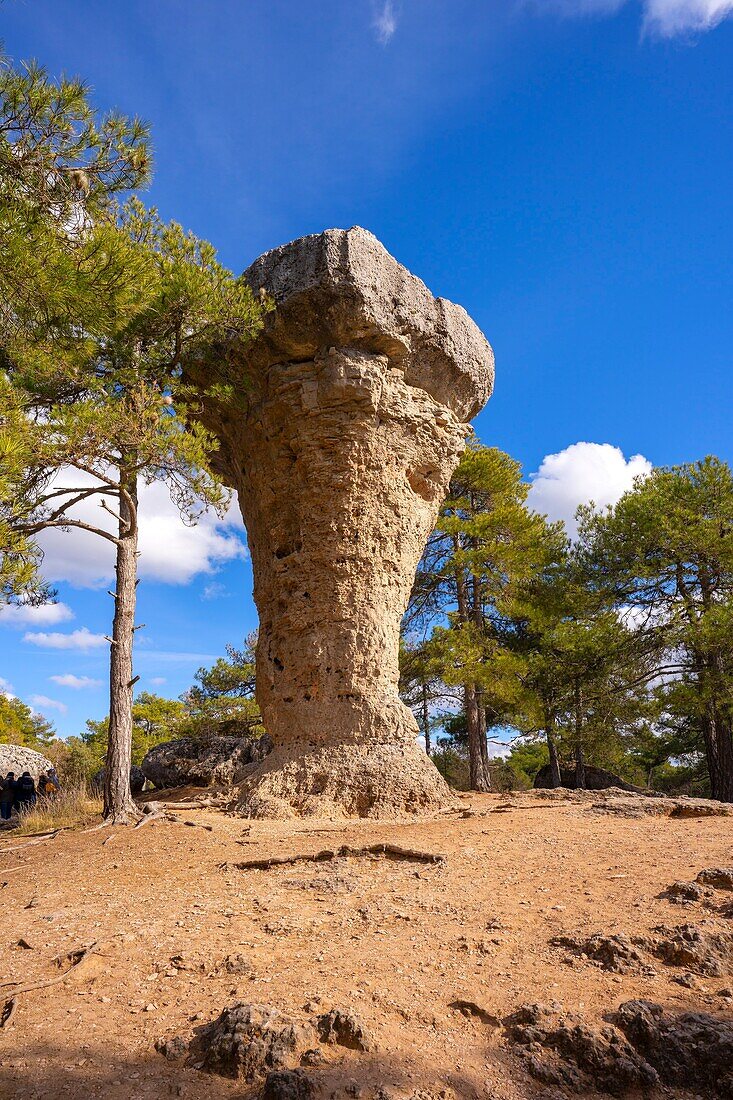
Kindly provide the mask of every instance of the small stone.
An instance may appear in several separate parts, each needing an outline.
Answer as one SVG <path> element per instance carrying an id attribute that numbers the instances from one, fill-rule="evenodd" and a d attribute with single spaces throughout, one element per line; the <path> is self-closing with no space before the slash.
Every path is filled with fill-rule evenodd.
<path id="1" fill-rule="evenodd" d="M 323 1042 L 340 1045 L 355 1050 L 367 1051 L 372 1049 L 372 1041 L 367 1027 L 357 1015 L 347 1010 L 333 1009 L 318 1018 L 318 1032 Z"/>
<path id="2" fill-rule="evenodd" d="M 180 1036 L 168 1039 L 158 1039 L 154 1045 L 156 1050 L 168 1060 L 173 1061 L 183 1058 L 188 1053 L 188 1045 Z"/>

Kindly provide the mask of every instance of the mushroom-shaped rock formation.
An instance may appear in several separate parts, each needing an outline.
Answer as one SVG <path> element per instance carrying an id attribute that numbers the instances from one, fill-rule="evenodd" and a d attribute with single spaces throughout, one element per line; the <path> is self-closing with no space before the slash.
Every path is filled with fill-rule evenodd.
<path id="1" fill-rule="evenodd" d="M 252 556 L 255 600 L 260 618 L 257 658 L 257 699 L 275 748 L 242 782 L 240 808 L 246 816 L 397 816 L 449 806 L 454 796 L 417 742 L 417 724 L 397 692 L 399 631 L 417 565 L 465 443 L 467 424 L 491 395 L 494 359 L 488 342 L 461 307 L 435 297 L 366 230 L 354 228 L 305 237 L 262 255 L 245 274 L 256 293 L 263 288 L 276 304 L 261 333 L 244 351 L 229 349 L 230 367 L 241 373 L 243 387 L 230 402 L 214 391 L 205 396 L 203 418 L 221 442 L 217 460 L 221 476 L 238 491 Z M 196 379 L 205 393 L 207 378 Z"/>

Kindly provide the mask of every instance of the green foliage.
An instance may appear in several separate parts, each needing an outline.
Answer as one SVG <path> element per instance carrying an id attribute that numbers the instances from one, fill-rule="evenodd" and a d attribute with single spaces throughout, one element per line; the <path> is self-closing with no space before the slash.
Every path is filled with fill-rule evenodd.
<path id="1" fill-rule="evenodd" d="M 512 722 L 521 707 L 525 690 L 522 678 L 524 663 L 519 625 L 529 585 L 563 555 L 566 541 L 561 525 L 552 525 L 526 507 L 528 487 L 521 479 L 521 466 L 499 450 L 474 445 L 466 451 L 450 483 L 450 490 L 420 564 L 404 625 L 411 665 L 430 677 L 437 695 L 459 691 L 466 713 L 471 784 L 478 789 L 487 789 L 491 779 L 485 732 Z M 405 698 L 411 702 L 407 664 L 403 659 Z"/>
<path id="2" fill-rule="evenodd" d="M 264 732 L 260 713 L 254 698 L 255 682 L 255 657 L 256 633 L 247 637 L 243 649 L 237 649 L 229 644 L 226 648 L 227 658 L 219 658 L 210 669 L 200 668 L 195 676 L 195 683 L 182 697 L 186 707 L 187 715 L 185 726 L 189 734 L 194 736 L 209 733 L 248 735 L 254 737 L 260 737 Z"/>
<path id="3" fill-rule="evenodd" d="M 132 708 L 133 731 L 132 736 L 132 763 L 138 766 L 149 749 L 160 743 L 182 736 L 181 727 L 186 714 L 184 704 L 178 700 L 171 700 L 143 691 L 137 697 Z M 89 764 L 93 773 L 104 765 L 109 731 L 109 719 L 97 720 L 87 720 L 87 729 L 80 737 L 90 753 Z"/>
<path id="4" fill-rule="evenodd" d="M 146 127 L 116 114 L 99 119 L 90 103 L 86 87 L 77 78 L 54 81 L 36 64 L 14 66 L 0 55 L 0 503 L 0 601 L 43 598 L 48 594 L 38 579 L 39 554 L 28 532 L 19 531 L 16 524 L 27 519 L 48 475 L 34 455 L 39 399 L 63 377 L 67 381 L 93 354 L 95 336 L 100 337 L 110 319 L 125 316 L 132 300 L 129 250 L 120 250 L 114 221 L 116 196 L 144 182 L 150 169 Z M 33 399 L 22 386 L 11 385 L 9 370 L 15 379 L 33 377 Z"/>
<path id="5" fill-rule="evenodd" d="M 733 798 L 733 476 L 728 465 L 712 457 L 696 463 L 656 470 L 646 479 L 641 481 L 612 508 L 598 515 L 589 508 L 581 510 L 579 557 L 590 590 L 621 616 L 632 613 L 633 631 L 644 640 L 657 675 L 655 693 L 661 730 L 674 733 L 681 741 L 673 751 L 705 753 L 713 797 Z"/>
<path id="6" fill-rule="evenodd" d="M 540 769 L 548 763 L 549 757 L 546 742 L 536 741 L 522 741 L 513 746 L 505 762 L 506 766 L 510 769 L 514 776 L 518 786 L 526 789 L 532 787 L 535 777 Z"/>
<path id="7" fill-rule="evenodd" d="M 242 649 L 226 646 L 227 658 L 219 658 L 212 667 L 198 669 L 193 686 L 177 701 L 142 691 L 132 705 L 132 763 L 139 765 L 147 752 L 157 744 L 180 738 L 213 735 L 228 735 L 258 737 L 264 733 L 260 714 L 254 699 L 254 650 L 256 635 L 249 635 Z M 59 755 L 63 768 L 70 776 L 90 778 L 104 765 L 109 733 L 109 718 L 88 721 L 80 738 L 70 738 L 58 744 L 68 746 L 68 752 L 60 751 Z"/>
<path id="8" fill-rule="evenodd" d="M 55 739 L 55 729 L 49 721 L 34 712 L 18 699 L 0 693 L 0 743 L 18 745 L 44 752 Z"/>

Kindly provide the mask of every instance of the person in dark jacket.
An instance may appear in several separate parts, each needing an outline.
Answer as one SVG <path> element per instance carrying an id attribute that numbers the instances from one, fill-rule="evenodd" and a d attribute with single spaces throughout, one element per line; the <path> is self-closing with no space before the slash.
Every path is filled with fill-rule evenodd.
<path id="1" fill-rule="evenodd" d="M 10 820 L 15 800 L 15 777 L 13 772 L 9 772 L 5 778 L 0 780 L 0 820 Z"/>
<path id="2" fill-rule="evenodd" d="M 30 809 L 35 804 L 37 799 L 35 782 L 29 771 L 26 771 L 17 779 L 15 792 L 16 796 L 16 803 L 19 813 Z"/>

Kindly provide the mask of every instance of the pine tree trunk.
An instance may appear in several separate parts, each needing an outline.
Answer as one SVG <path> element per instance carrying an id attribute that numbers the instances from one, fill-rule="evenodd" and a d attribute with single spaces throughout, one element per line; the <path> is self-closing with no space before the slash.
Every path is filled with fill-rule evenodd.
<path id="1" fill-rule="evenodd" d="M 546 738 L 548 750 L 551 779 L 551 787 L 555 789 L 559 788 L 562 784 L 561 772 L 557 747 L 554 735 L 555 720 L 554 715 L 548 715 L 546 723 Z"/>
<path id="2" fill-rule="evenodd" d="M 477 691 L 477 703 L 479 711 L 479 730 L 480 746 L 484 780 L 486 784 L 486 789 L 490 791 L 492 787 L 487 735 L 488 726 L 486 709 L 482 703 L 482 692 Z"/>
<path id="3" fill-rule="evenodd" d="M 723 802 L 733 802 L 733 737 L 730 727 L 721 717 L 712 703 L 707 705 L 703 723 L 703 730 L 706 749 L 706 759 L 710 782 L 712 798 Z"/>
<path id="4" fill-rule="evenodd" d="M 485 793 L 491 790 L 490 777 L 485 770 L 481 741 L 486 739 L 485 731 L 482 732 L 481 710 L 478 699 L 475 685 L 466 685 L 464 690 L 466 715 L 468 732 L 469 762 L 469 785 L 471 790 Z"/>
<path id="5" fill-rule="evenodd" d="M 712 798 L 724 802 L 733 802 L 733 730 L 722 714 L 718 703 L 723 675 L 717 654 L 698 650 L 692 652 L 699 685 L 705 701 L 702 725 L 705 747 L 707 769 L 709 774 Z"/>
<path id="6" fill-rule="evenodd" d="M 422 708 L 423 732 L 425 743 L 425 749 L 428 756 L 432 755 L 431 754 L 430 725 L 427 685 L 423 682 L 422 687 Z"/>
<path id="7" fill-rule="evenodd" d="M 105 768 L 104 799 L 104 817 L 112 822 L 124 824 L 139 819 L 140 815 L 132 796 L 130 781 L 132 742 L 133 650 L 137 576 L 137 516 L 131 513 L 136 510 L 137 500 L 135 481 L 125 486 L 133 502 L 133 510 L 122 494 L 120 498 L 120 524 L 116 563 L 116 577 L 115 610 L 110 651 L 110 710 L 108 744 Z"/>
<path id="8" fill-rule="evenodd" d="M 575 775 L 576 789 L 586 789 L 585 763 L 582 739 L 583 730 L 582 723 L 582 698 L 580 686 L 576 681 L 575 692 L 575 760 L 576 764 Z"/>

